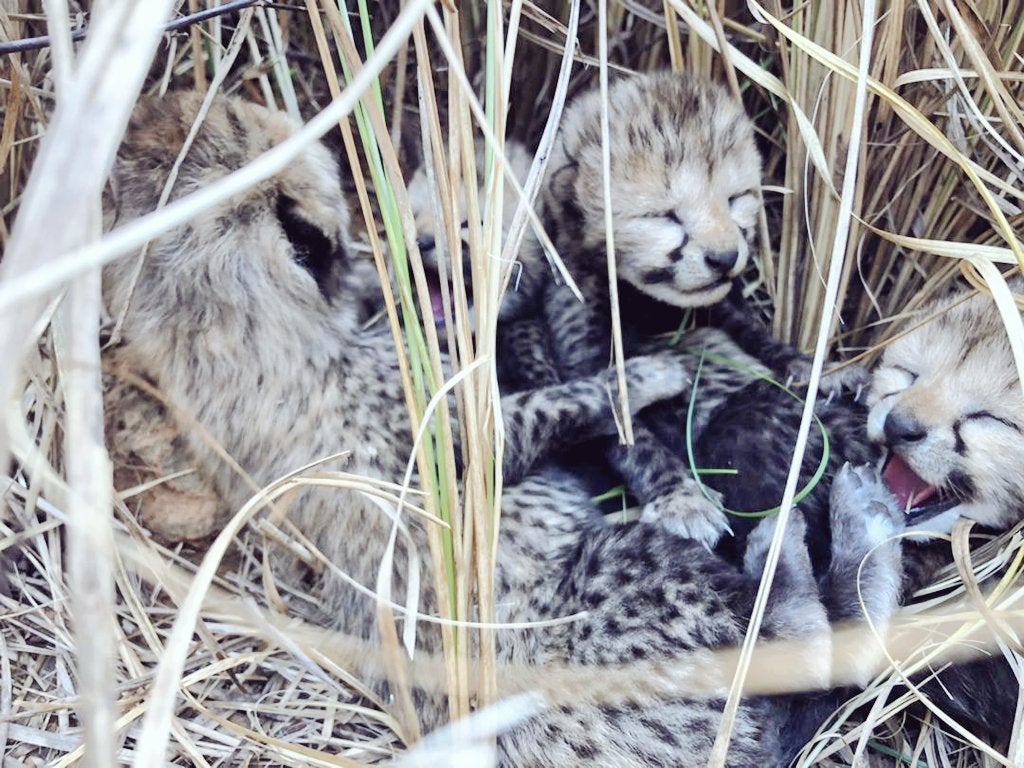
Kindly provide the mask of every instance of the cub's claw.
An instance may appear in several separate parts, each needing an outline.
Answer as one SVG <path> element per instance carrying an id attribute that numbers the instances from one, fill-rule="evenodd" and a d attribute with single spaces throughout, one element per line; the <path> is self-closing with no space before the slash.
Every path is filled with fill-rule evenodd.
<path id="1" fill-rule="evenodd" d="M 710 551 L 725 532 L 732 533 L 728 523 L 727 515 L 722 511 L 720 504 L 720 495 L 710 489 L 705 489 L 715 500 L 707 499 L 694 484 L 678 488 L 652 500 L 645 505 L 641 513 L 640 520 L 646 522 L 656 522 L 674 534 L 700 542 Z"/>
<path id="2" fill-rule="evenodd" d="M 866 551 L 901 532 L 905 526 L 904 517 L 895 498 L 887 488 L 878 472 L 869 465 L 854 467 L 847 463 L 840 470 L 833 481 L 830 498 L 830 510 L 833 541 L 848 552 L 858 550 Z"/>
<path id="3" fill-rule="evenodd" d="M 866 368 L 858 364 L 852 364 L 832 367 L 826 362 L 826 366 L 819 380 L 819 393 L 826 396 L 830 399 L 840 394 L 845 390 L 859 394 L 870 382 L 871 376 Z M 787 388 L 793 381 L 804 385 L 809 381 L 812 366 L 811 359 L 802 357 L 789 363 L 786 367 Z"/>

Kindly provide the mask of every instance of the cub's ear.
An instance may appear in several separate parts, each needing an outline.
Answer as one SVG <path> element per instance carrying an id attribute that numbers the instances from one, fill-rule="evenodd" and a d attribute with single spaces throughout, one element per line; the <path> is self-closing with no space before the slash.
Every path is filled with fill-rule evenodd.
<path id="1" fill-rule="evenodd" d="M 563 201 L 574 197 L 576 181 L 578 176 L 578 162 L 564 155 L 560 158 L 563 162 L 559 165 L 549 170 L 549 177 L 548 188 L 550 196 L 554 199 Z"/>
<path id="2" fill-rule="evenodd" d="M 335 268 L 345 259 L 346 255 L 343 244 L 334 244 L 331 238 L 320 229 L 303 218 L 298 213 L 299 205 L 296 200 L 286 195 L 280 195 L 277 200 L 276 211 L 277 217 L 293 249 L 295 262 L 307 270 L 316 282 L 322 295 L 329 300 L 333 282 L 331 278 Z"/>

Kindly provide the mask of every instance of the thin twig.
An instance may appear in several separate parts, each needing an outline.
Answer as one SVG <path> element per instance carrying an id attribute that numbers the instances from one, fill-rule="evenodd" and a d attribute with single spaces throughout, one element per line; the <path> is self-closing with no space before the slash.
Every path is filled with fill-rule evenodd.
<path id="1" fill-rule="evenodd" d="M 262 0 L 233 0 L 222 5 L 184 16 L 168 23 L 164 27 L 164 33 L 179 31 L 193 25 L 218 16 L 236 12 L 253 5 L 264 6 L 270 5 Z M 52 42 L 50 36 L 41 36 L 4 42 L 0 42 L 0 55 L 19 53 L 43 49 L 51 46 Z M 71 41 L 80 42 L 88 34 L 89 28 L 84 26 L 71 31 Z"/>

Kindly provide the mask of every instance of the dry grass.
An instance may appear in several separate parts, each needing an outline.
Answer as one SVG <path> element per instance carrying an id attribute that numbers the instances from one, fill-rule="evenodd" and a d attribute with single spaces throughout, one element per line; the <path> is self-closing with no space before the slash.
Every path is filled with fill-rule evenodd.
<path id="1" fill-rule="evenodd" d="M 778 2 L 587 2 L 576 19 L 562 4 L 440 4 L 414 25 L 428 3 L 376 3 L 365 24 L 377 50 L 371 54 L 355 2 L 347 15 L 317 0 L 289 11 L 257 6 L 158 37 L 151 22 L 162 4 L 107 3 L 107 17 L 89 15 L 90 3 L 47 2 L 53 47 L 9 55 L 1 71 L 0 264 L 0 398 L 18 403 L 0 437 L 0 453 L 17 456 L 5 475 L 0 523 L 0 754 L 7 765 L 157 764 L 162 742 L 140 738 L 142 723 L 170 743 L 170 760 L 177 765 L 361 765 L 392 759 L 413 741 L 417 725 L 347 674 L 353 660 L 373 653 L 384 669 L 400 654 L 397 632 L 382 654 L 281 615 L 258 549 L 261 536 L 287 537 L 262 525 L 242 537 L 224 536 L 193 582 L 202 553 L 187 545 L 162 548 L 135 523 L 132 498 L 113 498 L 100 435 L 96 267 L 188 217 L 203 200 L 171 204 L 151 219 L 96 242 L 98 202 L 105 171 L 137 92 L 187 86 L 241 93 L 314 121 L 295 142 L 207 194 L 209 200 L 272 173 L 299 147 L 341 120 L 327 140 L 341 143 L 353 168 L 367 251 L 400 275 L 398 295 L 386 297 L 394 333 L 409 339 L 405 384 L 412 423 L 430 420 L 429 403 L 443 382 L 434 327 L 402 326 L 396 307 L 425 301 L 401 171 L 425 146 L 451 239 L 458 239 L 453 200 L 466 187 L 477 338 L 447 330 L 462 378 L 455 390 L 467 476 L 455 483 L 453 443 L 441 428 L 417 450 L 425 508 L 449 523 L 430 542 L 443 618 L 492 617 L 493 529 L 487 510 L 501 497 L 491 458 L 502 449 L 494 418 L 493 354 L 497 304 L 510 264 L 487 256 L 502 251 L 502 222 L 479 217 L 474 147 L 483 137 L 496 148 L 508 136 L 544 146 L 564 101 L 611 70 L 674 66 L 720 78 L 741 94 L 760 129 L 767 162 L 761 257 L 748 282 L 780 336 L 811 350 L 815 345 L 870 359 L 890 325 L 944 290 L 962 272 L 992 288 L 1006 315 L 1024 371 L 1024 332 L 998 271 L 1024 262 L 1019 241 L 1024 193 L 1024 3 L 893 2 L 870 18 L 860 3 L 785 5 Z M 989 576 L 995 562 L 1009 563 L 1008 575 L 983 594 L 967 566 L 949 577 L 950 591 L 901 617 L 907 631 L 935 626 L 924 608 L 953 610 L 946 637 L 897 649 L 904 664 L 879 675 L 852 718 L 846 712 L 804 756 L 805 764 L 847 765 L 863 753 L 879 762 L 939 765 L 1024 764 L 1024 737 L 1018 716 L 1010 757 L 999 757 L 934 711 L 925 727 L 905 727 L 914 693 L 893 694 L 893 682 L 967 642 L 958 634 L 999 625 L 1004 649 L 1019 648 L 1020 532 L 973 552 L 974 570 Z M 489 633 L 480 631 L 479 658 L 453 652 L 462 629 L 448 628 L 443 656 L 413 671 L 449 692 L 452 715 L 462 716 L 517 689 L 494 663 Z M 517 677 L 550 698 L 628 693 L 637 669 L 581 678 L 524 670 Z M 426 739 L 408 764 L 485 764 L 489 751 L 456 733 Z M 0 40 L 14 40 L 48 33 L 35 3 L 0 2 Z M 726 655 L 702 683 L 689 671 L 658 670 L 660 682 L 722 691 L 740 660 Z M 530 697 L 507 700 L 473 720 L 476 737 L 532 709 Z M 757 691 L 793 682 L 764 676 L 769 663 L 747 658 Z M 85 12 L 94 46 L 73 51 L 69 33 Z M 489 210 L 504 190 L 496 163 L 487 169 Z M 378 69 L 380 90 L 348 116 Z M 962 567 L 970 549 L 962 529 L 953 536 Z M 465 295 L 457 291 L 450 315 L 466 317 Z M 179 17 L 214 4 L 176 2 Z M 853 125 L 858 90 L 864 94 L 864 123 Z M 868 26 L 875 36 L 866 58 L 858 50 Z M 579 62 L 569 79 L 567 51 Z M 528 226 L 521 212 L 511 231 Z"/>

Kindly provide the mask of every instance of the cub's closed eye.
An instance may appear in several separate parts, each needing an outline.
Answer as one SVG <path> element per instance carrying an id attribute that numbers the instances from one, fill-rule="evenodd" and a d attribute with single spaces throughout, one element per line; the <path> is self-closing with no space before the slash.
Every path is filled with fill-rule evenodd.
<path id="1" fill-rule="evenodd" d="M 964 418 L 965 421 L 994 421 L 1004 425 L 1020 433 L 1023 431 L 1020 426 L 1009 420 L 995 415 L 985 410 L 980 410 L 967 414 Z"/>
<path id="2" fill-rule="evenodd" d="M 908 387 L 914 384 L 918 378 L 918 373 L 899 365 L 888 365 L 883 362 L 875 370 L 874 374 L 877 382 L 884 382 L 896 388 L 887 390 L 878 396 L 882 400 L 899 395 Z"/>
<path id="3" fill-rule="evenodd" d="M 677 224 L 682 224 L 682 221 L 678 214 L 673 210 L 666 210 L 668 211 L 654 212 L 645 215 L 644 218 L 653 219 L 667 219 Z"/>
<path id="4" fill-rule="evenodd" d="M 729 197 L 728 201 L 730 205 L 732 205 L 744 198 L 755 198 L 755 189 L 750 189 L 733 195 Z"/>
<path id="5" fill-rule="evenodd" d="M 910 378 L 911 383 L 916 382 L 919 377 L 918 373 L 902 366 L 896 365 L 889 366 L 894 370 L 898 371 Z"/>

